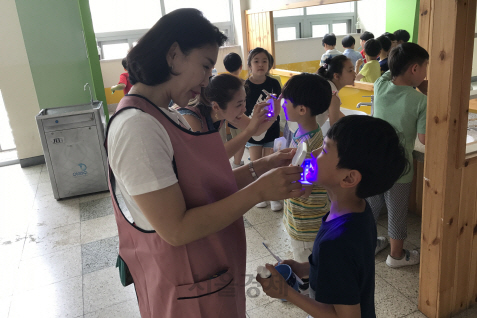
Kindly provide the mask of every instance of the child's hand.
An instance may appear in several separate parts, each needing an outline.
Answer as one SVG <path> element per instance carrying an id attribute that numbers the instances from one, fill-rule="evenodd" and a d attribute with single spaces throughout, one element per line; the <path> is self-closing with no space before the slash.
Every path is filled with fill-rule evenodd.
<path id="1" fill-rule="evenodd" d="M 115 90 L 116 86 L 112 86 L 111 89 L 112 94 L 114 94 L 114 93 L 116 89 Z"/>
<path id="2" fill-rule="evenodd" d="M 309 272 L 310 268 L 309 262 L 301 263 L 298 262 L 292 259 L 287 259 L 289 260 L 284 260 L 280 263 L 289 265 L 296 276 L 300 278 L 307 277 L 309 276 Z"/>
<path id="3" fill-rule="evenodd" d="M 364 61 L 362 60 L 364 59 L 361 59 L 357 60 L 356 64 L 358 68 L 362 65 Z"/>
<path id="4" fill-rule="evenodd" d="M 285 299 L 291 291 L 293 293 L 293 289 L 288 285 L 283 277 L 275 268 L 275 267 L 270 264 L 265 264 L 266 268 L 271 272 L 271 277 L 267 278 L 263 278 L 259 275 L 256 276 L 256 280 L 261 284 L 263 290 L 269 297 L 281 299 Z"/>

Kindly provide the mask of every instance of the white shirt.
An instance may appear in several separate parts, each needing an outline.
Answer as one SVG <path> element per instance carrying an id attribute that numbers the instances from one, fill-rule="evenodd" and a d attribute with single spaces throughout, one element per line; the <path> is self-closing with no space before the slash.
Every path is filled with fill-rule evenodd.
<path id="1" fill-rule="evenodd" d="M 112 122 L 108 134 L 108 147 L 109 163 L 116 179 L 117 188 L 121 193 L 132 217 L 137 226 L 145 230 L 154 230 L 131 196 L 147 193 L 166 188 L 178 182 L 172 164 L 174 153 L 169 136 L 163 125 L 152 116 L 137 109 L 128 109 L 119 114 Z M 190 127 L 185 119 L 174 109 L 163 109 L 164 113 L 177 123 L 189 129 Z"/>
<path id="2" fill-rule="evenodd" d="M 342 55 L 343 53 L 335 49 L 331 50 L 328 50 L 322 55 L 320 63 L 320 66 L 323 66 L 325 63 L 326 59 L 331 58 L 332 58 L 338 55 Z"/>

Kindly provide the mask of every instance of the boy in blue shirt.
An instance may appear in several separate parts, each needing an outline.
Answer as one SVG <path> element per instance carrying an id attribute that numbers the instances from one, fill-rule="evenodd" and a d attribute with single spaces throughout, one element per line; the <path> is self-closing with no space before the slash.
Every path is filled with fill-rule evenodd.
<path id="1" fill-rule="evenodd" d="M 360 53 L 354 50 L 355 46 L 355 40 L 353 36 L 349 35 L 342 39 L 342 45 L 345 50 L 343 53 L 343 55 L 347 56 L 351 61 L 353 63 L 353 67 L 355 67 L 356 63 L 359 59 L 363 59 Z"/>
<path id="2" fill-rule="evenodd" d="M 314 317 L 353 317 L 376 318 L 374 303 L 375 271 L 376 224 L 369 205 L 364 198 L 372 194 L 382 193 L 389 189 L 409 165 L 399 138 L 394 128 L 384 120 L 367 116 L 354 115 L 342 118 L 328 130 L 321 152 L 317 151 L 318 175 L 316 183 L 326 189 L 331 200 L 330 212 L 323 217 L 322 225 L 317 235 L 309 262 L 299 263 L 293 260 L 287 260 L 282 262 L 289 265 L 298 277 L 310 276 L 310 298 L 292 289 L 272 265 L 265 265 L 272 275 L 268 278 L 256 277 L 269 297 L 284 299 L 296 305 Z"/>
<path id="3" fill-rule="evenodd" d="M 381 45 L 381 49 L 380 54 L 378 60 L 380 65 L 381 73 L 382 74 L 388 71 L 389 70 L 388 63 L 388 55 L 390 51 L 392 44 L 391 40 L 386 36 L 382 35 L 376 39 Z"/>

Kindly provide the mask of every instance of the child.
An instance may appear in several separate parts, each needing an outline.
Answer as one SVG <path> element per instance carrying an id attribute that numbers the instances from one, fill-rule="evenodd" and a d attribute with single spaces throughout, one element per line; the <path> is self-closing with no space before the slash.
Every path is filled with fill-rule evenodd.
<path id="1" fill-rule="evenodd" d="M 332 33 L 325 35 L 322 40 L 322 44 L 324 47 L 326 51 L 322 56 L 320 62 L 320 66 L 324 65 L 326 59 L 331 58 L 337 55 L 343 54 L 339 51 L 335 49 L 336 45 L 336 36 Z"/>
<path id="2" fill-rule="evenodd" d="M 229 73 L 235 76 L 240 78 L 240 74 L 243 66 L 241 56 L 233 52 L 226 55 L 223 61 L 224 66 Z M 244 165 L 244 161 L 242 161 L 243 154 L 246 147 L 242 147 L 239 151 L 234 154 L 234 160 L 232 166 L 234 169 Z M 227 123 L 231 133 L 232 139 L 239 135 L 241 131 L 229 123 Z"/>
<path id="3" fill-rule="evenodd" d="M 278 81 L 268 76 L 274 62 L 272 55 L 265 49 L 258 47 L 250 51 L 247 61 L 250 74 L 249 78 L 245 82 L 246 94 L 246 110 L 245 114 L 250 117 L 256 105 L 266 100 L 268 96 L 262 91 L 265 90 L 269 93 L 278 96 L 281 94 L 281 87 Z M 250 160 L 253 161 L 269 155 L 273 152 L 274 140 L 280 136 L 279 115 L 263 136 L 250 138 L 246 145 L 249 150 L 250 156 Z M 278 201 L 271 201 L 271 210 L 278 212 L 283 208 L 282 203 Z M 260 208 L 265 208 L 267 205 L 266 201 L 255 205 Z"/>
<path id="4" fill-rule="evenodd" d="M 387 37 L 391 42 L 391 46 L 390 50 L 397 46 L 398 44 L 396 38 L 393 33 L 385 32 L 383 35 Z"/>
<path id="5" fill-rule="evenodd" d="M 127 58 L 123 58 L 122 61 L 122 65 L 124 69 L 125 73 L 122 73 L 120 76 L 119 82 L 118 84 L 111 87 L 111 90 L 113 95 L 116 90 L 123 90 L 124 95 L 127 95 L 130 90 L 132 86 L 132 85 L 129 81 L 129 74 L 127 70 Z"/>
<path id="6" fill-rule="evenodd" d="M 355 66 L 357 61 L 362 58 L 361 54 L 360 53 L 355 51 L 354 49 L 355 45 L 355 40 L 353 36 L 349 35 L 342 39 L 342 45 L 345 49 L 344 53 L 343 51 L 343 55 L 344 55 L 350 59 L 353 65 L 353 67 Z"/>
<path id="7" fill-rule="evenodd" d="M 409 32 L 403 29 L 400 29 L 394 32 L 395 39 L 396 37 L 397 44 L 400 44 L 408 42 L 410 38 L 410 36 Z"/>
<path id="8" fill-rule="evenodd" d="M 390 70 L 377 80 L 374 86 L 374 116 L 386 120 L 391 124 L 404 136 L 403 145 L 406 151 L 407 159 L 412 163 L 412 153 L 417 135 L 420 141 L 425 144 L 427 97 L 412 87 L 419 87 L 426 76 L 429 55 L 426 50 L 414 43 L 403 43 L 391 51 L 388 60 Z M 412 165 L 410 170 L 398 180 L 390 190 L 383 194 L 377 195 L 368 199 L 376 221 L 384 204 L 386 204 L 388 212 L 388 232 L 391 243 L 391 250 L 385 263 L 391 267 L 398 267 L 418 264 L 420 259 L 418 250 L 409 251 L 403 249 L 403 243 L 407 236 L 407 229 L 406 218 L 413 174 Z M 376 254 L 389 244 L 384 237 L 379 239 Z"/>
<path id="9" fill-rule="evenodd" d="M 392 44 L 389 38 L 384 35 L 382 35 L 376 39 L 381 45 L 381 49 L 379 57 L 379 62 L 381 71 L 381 75 L 382 74 L 389 70 L 388 63 L 388 55 Z"/>
<path id="10" fill-rule="evenodd" d="M 328 132 L 324 141 L 322 151 L 317 158 L 318 168 L 318 178 L 316 183 L 326 189 L 331 200 L 330 212 L 323 217 L 321 227 L 317 235 L 309 261 L 301 263 L 289 259 L 282 262 L 289 265 L 298 277 L 309 276 L 310 286 L 310 293 L 308 297 L 297 292 L 288 285 L 284 279 L 272 265 L 266 265 L 273 276 L 265 279 L 257 276 L 257 281 L 261 284 L 263 289 L 270 297 L 284 299 L 296 305 L 314 317 L 352 317 L 375 318 L 374 294 L 375 290 L 375 261 L 374 257 L 377 230 L 370 207 L 364 198 L 389 190 L 409 164 L 406 159 L 404 150 L 395 129 L 384 120 L 368 116 L 352 115 L 340 119 Z"/>
<path id="11" fill-rule="evenodd" d="M 364 47 L 365 43 L 370 39 L 374 39 L 374 34 L 370 32 L 366 31 L 360 36 L 360 46 L 362 49 L 360 52 L 364 61 L 364 63 L 367 63 Z"/>
<path id="12" fill-rule="evenodd" d="M 330 104 L 332 96 L 329 83 L 323 78 L 317 74 L 303 73 L 291 77 L 284 86 L 282 95 L 284 112 L 288 121 L 298 123 L 298 128 L 293 134 L 290 148 L 296 148 L 302 142 L 306 143 L 310 152 L 321 147 L 323 143 L 323 135 L 315 117 L 326 111 Z M 312 250 L 314 240 L 321 224 L 321 218 L 329 211 L 330 203 L 326 190 L 319 186 L 307 187 L 309 196 L 289 199 L 285 200 L 283 222 L 290 237 L 293 250 L 294 259 L 299 262 L 306 261 Z"/>
<path id="13" fill-rule="evenodd" d="M 377 60 L 379 53 L 380 55 L 381 47 L 380 42 L 374 39 L 370 39 L 364 44 L 367 62 L 359 72 L 359 69 L 363 62 L 364 61 L 360 60 L 356 63 L 356 68 L 355 70 L 357 74 L 356 79 L 358 81 L 374 83 L 381 75 L 380 66 L 379 62 Z"/>

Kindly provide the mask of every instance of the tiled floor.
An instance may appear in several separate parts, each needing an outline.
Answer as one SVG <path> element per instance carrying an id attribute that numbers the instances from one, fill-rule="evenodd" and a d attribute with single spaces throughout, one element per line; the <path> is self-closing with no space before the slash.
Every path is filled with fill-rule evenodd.
<path id="1" fill-rule="evenodd" d="M 21 169 L 19 165 L 0 167 L 0 303 L 0 318 L 35 317 L 101 317 L 128 318 L 139 317 L 136 296 L 132 286 L 122 287 L 115 264 L 118 244 L 117 231 L 108 192 L 59 201 L 54 200 L 45 165 Z M 376 308 L 378 317 L 424 317 L 417 309 L 417 301 L 419 266 L 391 270 L 384 263 L 386 251 L 376 256 Z M 261 245 L 262 240 L 269 240 L 272 249 L 283 258 L 291 257 L 290 242 L 280 223 L 281 215 L 270 210 L 254 208 L 245 215 L 247 243 L 247 273 L 254 278 L 257 265 L 275 261 Z M 280 317 L 306 317 L 305 313 L 291 304 L 271 299 L 262 293 L 257 294 L 256 283 L 247 284 L 247 314 L 249 318 Z M 420 218 L 409 216 L 409 238 L 405 245 L 412 248 L 420 246 Z M 377 228 L 380 234 L 386 234 L 387 219 L 383 215 Z M 477 317 L 477 308 L 474 307 L 458 317 Z"/>

